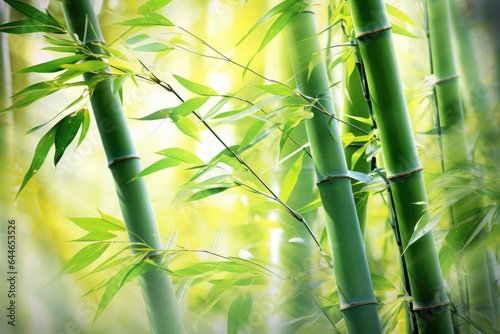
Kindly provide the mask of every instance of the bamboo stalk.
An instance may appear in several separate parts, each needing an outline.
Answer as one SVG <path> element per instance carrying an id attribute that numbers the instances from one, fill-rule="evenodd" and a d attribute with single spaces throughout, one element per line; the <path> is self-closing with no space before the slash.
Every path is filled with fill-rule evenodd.
<path id="1" fill-rule="evenodd" d="M 92 107 L 104 149 L 114 181 L 122 213 L 131 242 L 143 242 L 153 249 L 163 249 L 145 182 L 143 178 L 130 182 L 141 170 L 140 164 L 121 104 L 118 97 L 113 96 L 112 83 L 109 79 L 97 85 L 91 98 Z M 184 333 L 183 325 L 179 312 L 177 302 L 170 278 L 163 270 L 156 270 L 141 276 L 140 282 L 152 333 Z M 102 34 L 90 0 L 80 0 L 78 1 L 68 1 L 62 4 L 63 11 L 70 31 L 77 34 L 94 53 L 99 54 L 102 50 L 91 42 L 103 42 Z M 87 73 L 83 75 L 86 80 L 92 78 L 93 74 Z"/>
<path id="2" fill-rule="evenodd" d="M 331 249 L 334 259 L 334 272 L 339 293 L 340 305 L 348 333 L 380 333 L 381 329 L 377 311 L 377 304 L 373 290 L 350 182 L 346 176 L 348 171 L 337 125 L 326 115 L 314 109 L 314 118 L 306 120 L 306 127 L 316 171 L 320 194 L 326 218 L 326 226 Z M 316 65 L 308 77 L 308 67 L 314 53 L 321 50 L 318 39 L 314 14 L 308 10 L 294 16 L 285 29 L 290 54 L 297 84 L 305 95 L 317 98 L 316 104 L 326 109 L 329 113 L 334 114 L 334 109 L 329 87 L 325 64 L 322 62 Z M 320 182 L 331 176 L 338 176 L 327 181 Z"/>
<path id="3" fill-rule="evenodd" d="M 374 118 L 376 120 L 386 168 L 390 182 L 400 229 L 402 244 L 406 248 L 416 225 L 428 209 L 428 201 L 420 162 L 418 157 L 398 66 L 393 41 L 384 1 L 349 0 L 351 11 L 359 45 L 365 66 L 373 107 Z M 419 332 L 424 333 L 453 333 L 448 297 L 446 295 L 432 230 L 406 249 L 405 256 Z"/>
<path id="4" fill-rule="evenodd" d="M 458 74 L 452 41 L 451 23 L 448 0 L 427 0 L 428 24 L 431 56 L 433 71 L 437 81 L 435 89 L 440 125 L 444 130 L 442 135 L 444 164 L 445 171 L 453 171 L 459 169 L 468 169 L 470 164 L 468 152 Z M 463 263 L 467 276 L 468 299 L 471 309 L 471 319 L 484 328 L 490 328 L 495 318 L 493 304 L 491 296 L 489 277 L 485 250 L 481 240 L 482 236 L 478 236 L 476 240 L 463 251 Z M 471 194 L 451 207 L 452 211 L 453 224 L 457 225 L 462 224 L 481 207 L 481 198 L 476 194 Z"/>

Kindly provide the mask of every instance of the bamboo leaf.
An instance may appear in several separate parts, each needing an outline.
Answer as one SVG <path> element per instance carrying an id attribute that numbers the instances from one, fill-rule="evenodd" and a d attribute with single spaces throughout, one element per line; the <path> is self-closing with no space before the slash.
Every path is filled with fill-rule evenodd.
<path id="1" fill-rule="evenodd" d="M 57 26 L 55 27 L 60 27 L 59 23 L 51 17 L 32 6 L 23 2 L 15 0 L 3 0 L 13 8 L 28 17 L 44 23 L 50 25 Z"/>
<path id="2" fill-rule="evenodd" d="M 333 61 L 329 68 L 330 72 L 332 70 L 338 65 L 347 61 L 349 57 L 351 57 L 354 53 L 355 49 L 353 48 L 351 48 L 342 53 L 342 55 L 336 58 L 335 61 Z"/>
<path id="3" fill-rule="evenodd" d="M 87 231 L 92 232 L 97 232 L 120 231 L 124 231 L 126 230 L 123 224 L 119 221 L 116 222 L 115 220 L 109 221 L 103 218 L 88 218 L 66 217 L 76 225 L 81 228 Z"/>
<path id="4" fill-rule="evenodd" d="M 183 162 L 177 159 L 172 158 L 168 157 L 169 158 L 164 158 L 154 163 L 143 170 L 136 176 L 132 179 L 132 181 L 139 178 L 164 169 L 178 166 L 183 164 Z"/>
<path id="5" fill-rule="evenodd" d="M 402 254 L 404 254 L 408 248 L 422 237 L 432 230 L 437 223 L 438 223 L 442 216 L 442 214 L 437 215 L 431 218 L 429 213 L 425 213 L 419 220 L 416 225 L 413 233 L 407 245 Z"/>
<path id="6" fill-rule="evenodd" d="M 173 0 L 150 0 L 139 7 L 137 11 L 137 14 L 142 15 L 146 15 L 154 12 L 160 9 L 165 6 Z"/>
<path id="7" fill-rule="evenodd" d="M 351 156 L 351 168 L 354 168 L 356 164 L 359 159 L 365 152 L 370 143 L 370 141 L 368 141 L 359 149 Z"/>
<path id="8" fill-rule="evenodd" d="M 226 190 L 235 186 L 236 185 L 231 185 L 233 186 L 227 186 L 214 188 L 202 190 L 191 195 L 185 202 L 189 202 L 199 200 L 222 192 Z"/>
<path id="9" fill-rule="evenodd" d="M 91 232 L 80 238 L 71 241 L 74 242 L 84 242 L 103 241 L 108 240 L 117 237 L 117 235 L 113 233 L 109 232 Z"/>
<path id="10" fill-rule="evenodd" d="M 126 44 L 131 45 L 137 44 L 147 39 L 148 39 L 152 38 L 147 34 L 145 33 L 141 33 L 143 34 L 136 35 L 129 38 L 125 41 Z"/>
<path id="11" fill-rule="evenodd" d="M 269 42 L 286 26 L 291 19 L 297 12 L 298 11 L 296 11 L 289 10 L 282 13 L 271 25 L 264 36 L 264 37 L 259 48 L 257 52 L 258 52 L 262 51 Z"/>
<path id="12" fill-rule="evenodd" d="M 54 38 L 46 35 L 42 36 L 50 43 L 57 46 L 76 46 L 75 42 L 72 40 L 65 39 L 61 38 Z"/>
<path id="13" fill-rule="evenodd" d="M 343 115 L 349 118 L 353 119 L 361 123 L 366 124 L 372 126 L 373 126 L 373 123 L 371 119 L 370 118 L 366 118 L 362 117 L 354 116 L 346 114 Z"/>
<path id="14" fill-rule="evenodd" d="M 82 123 L 84 118 L 84 113 L 82 109 L 65 117 L 56 124 L 57 128 L 55 136 L 55 143 L 54 166 L 58 163 L 62 157 L 66 149 L 75 137 Z"/>
<path id="15" fill-rule="evenodd" d="M 276 95 L 286 96 L 293 95 L 295 91 L 281 84 L 271 84 L 269 85 L 254 85 L 257 87 L 269 93 Z"/>
<path id="16" fill-rule="evenodd" d="M 156 42 L 155 42 L 143 45 L 134 48 L 135 51 L 144 52 L 162 52 L 172 50 L 173 48 L 172 46 L 162 43 Z"/>
<path id="17" fill-rule="evenodd" d="M 25 175 L 19 190 L 16 196 L 17 197 L 23 189 L 32 176 L 36 174 L 39 169 L 43 164 L 49 151 L 55 140 L 55 134 L 58 126 L 55 126 L 49 130 L 41 139 L 38 144 L 35 150 L 34 156 L 28 171 Z"/>
<path id="18" fill-rule="evenodd" d="M 322 204 L 321 199 L 317 199 L 303 207 L 296 211 L 300 214 L 301 214 L 317 209 L 322 206 Z"/>
<path id="19" fill-rule="evenodd" d="M 229 308 L 228 313 L 228 327 L 227 334 L 237 334 L 242 327 L 247 323 L 252 307 L 252 301 L 251 290 L 247 290 L 246 292 L 238 296 L 232 303 Z"/>
<path id="20" fill-rule="evenodd" d="M 169 148 L 154 153 L 162 155 L 182 161 L 186 163 L 199 164 L 203 166 L 204 162 L 194 154 L 184 149 L 180 148 Z"/>
<path id="21" fill-rule="evenodd" d="M 163 16 L 157 13 L 150 13 L 144 17 L 131 19 L 116 23 L 118 25 L 136 27 L 143 27 L 164 26 L 173 26 L 173 23 Z"/>
<path id="22" fill-rule="evenodd" d="M 392 32 L 393 34 L 397 34 L 409 37 L 411 38 L 422 39 L 422 38 L 408 31 L 400 26 L 396 24 L 392 23 Z"/>
<path id="23" fill-rule="evenodd" d="M 125 231 L 126 229 L 125 225 L 122 221 L 118 219 L 103 213 L 98 208 L 97 212 L 98 211 L 102 219 L 109 223 L 110 223 L 118 227 L 119 229 L 117 230 L 121 230 Z"/>
<path id="24" fill-rule="evenodd" d="M 89 60 L 78 64 L 64 64 L 59 66 L 64 69 L 68 69 L 80 72 L 82 73 L 99 71 L 105 69 L 105 68 L 110 65 L 102 61 L 93 60 Z"/>
<path id="25" fill-rule="evenodd" d="M 247 146 L 258 134 L 265 126 L 267 124 L 263 121 L 260 121 L 260 120 L 251 125 L 245 135 L 245 136 L 242 141 L 238 148 L 238 151 Z"/>
<path id="26" fill-rule="evenodd" d="M 143 120 L 141 121 L 148 120 L 156 120 L 168 118 L 172 115 L 173 107 L 169 108 L 161 109 L 150 114 L 141 118 L 134 118 L 132 119 L 139 120 Z"/>
<path id="27" fill-rule="evenodd" d="M 109 243 L 96 242 L 86 246 L 76 253 L 66 264 L 62 269 L 56 276 L 52 281 L 62 276 L 62 275 L 74 273 L 84 269 L 90 265 L 94 262 L 106 251 L 109 246 Z"/>
<path id="28" fill-rule="evenodd" d="M 65 32 L 63 28 L 51 26 L 44 23 L 38 20 L 34 19 L 23 20 L 19 21 L 11 22 L 0 25 L 0 32 L 16 34 L 36 33 L 39 32 L 60 34 Z"/>
<path id="29" fill-rule="evenodd" d="M 64 69 L 60 67 L 60 65 L 69 64 L 73 64 L 80 60 L 81 60 L 87 57 L 84 55 L 73 55 L 75 56 L 70 56 L 57 59 L 36 65 L 32 66 L 26 68 L 16 72 L 17 73 L 51 73 L 61 71 Z"/>
<path id="30" fill-rule="evenodd" d="M 208 119 L 220 110 L 226 103 L 230 101 L 230 98 L 228 97 L 224 97 L 202 117 L 201 121 Z"/>
<path id="31" fill-rule="evenodd" d="M 174 108 L 172 112 L 173 112 L 173 115 L 183 116 L 187 116 L 189 115 L 194 111 L 202 106 L 209 98 L 210 97 L 197 97 L 187 100 L 180 105 Z"/>
<path id="32" fill-rule="evenodd" d="M 111 278 L 107 284 L 106 289 L 102 297 L 97 309 L 93 322 L 94 323 L 102 313 L 107 306 L 122 287 L 140 275 L 142 275 L 159 268 L 156 265 L 148 262 L 139 262 L 141 263 L 129 265 L 121 269 L 116 275 Z"/>
<path id="33" fill-rule="evenodd" d="M 284 179 L 280 195 L 280 199 L 284 202 L 287 201 L 292 191 L 296 184 L 302 168 L 302 164 L 304 155 L 304 151 L 296 161 L 290 169 Z"/>
<path id="34" fill-rule="evenodd" d="M 173 75 L 176 80 L 183 86 L 190 91 L 196 94 L 201 95 L 211 96 L 215 96 L 219 95 L 215 90 L 207 86 L 196 83 L 176 75 Z"/>
<path id="35" fill-rule="evenodd" d="M 201 142 L 201 139 L 195 123 L 189 119 L 185 117 L 176 117 L 175 119 L 172 117 L 177 128 L 185 134 L 200 142 Z"/>
<path id="36" fill-rule="evenodd" d="M 406 22 L 418 28 L 422 28 L 414 22 L 407 14 L 395 7 L 387 3 L 385 5 L 388 14 L 393 16 Z"/>

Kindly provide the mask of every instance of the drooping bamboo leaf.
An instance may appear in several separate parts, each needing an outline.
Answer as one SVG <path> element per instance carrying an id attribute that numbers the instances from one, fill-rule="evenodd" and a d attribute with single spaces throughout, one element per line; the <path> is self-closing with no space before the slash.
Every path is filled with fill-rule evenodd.
<path id="1" fill-rule="evenodd" d="M 64 70 L 59 65 L 72 64 L 87 57 L 84 55 L 74 55 L 53 60 L 43 63 L 28 67 L 15 73 L 51 73 L 60 71 Z"/>
<path id="2" fill-rule="evenodd" d="M 196 94 L 201 95 L 211 96 L 215 96 L 219 95 L 215 90 L 210 87 L 200 84 L 191 81 L 176 75 L 173 75 L 176 80 L 183 86 L 190 91 Z"/>
<path id="3" fill-rule="evenodd" d="M 86 242 L 101 241 L 105 241 L 117 237 L 117 235 L 113 233 L 109 232 L 90 232 L 84 236 L 77 239 L 72 240 L 72 242 Z"/>
<path id="4" fill-rule="evenodd" d="M 392 30 L 393 34 L 397 34 L 412 38 L 420 39 L 422 38 L 412 33 L 400 26 L 396 24 L 392 23 Z"/>
<path id="5" fill-rule="evenodd" d="M 26 3 L 20 1 L 14 0 L 3 0 L 13 8 L 28 17 L 36 20 L 51 26 L 60 27 L 59 23 L 54 19 L 50 16 L 44 13 L 32 6 Z"/>
<path id="6" fill-rule="evenodd" d="M 408 15 L 399 9 L 387 3 L 385 4 L 387 12 L 387 13 L 412 25 L 418 28 L 422 28 L 414 22 Z"/>
<path id="7" fill-rule="evenodd" d="M 64 69 L 68 69 L 80 72 L 82 73 L 99 71 L 104 69 L 110 65 L 102 61 L 94 60 L 90 60 L 77 64 L 64 64 L 59 66 Z"/>
<path id="8" fill-rule="evenodd" d="M 296 161 L 290 169 L 284 178 L 280 195 L 280 199 L 284 202 L 287 201 L 292 191 L 296 184 L 302 168 L 302 164 L 304 155 L 304 151 Z"/>
<path id="9" fill-rule="evenodd" d="M 92 232 L 98 232 L 119 231 L 125 231 L 125 228 L 122 222 L 109 221 L 103 218 L 86 218 L 70 217 L 66 217 L 76 225 L 81 228 L 87 231 Z"/>
<path id="10" fill-rule="evenodd" d="M 264 128 L 264 130 L 259 133 L 255 136 L 250 138 L 245 138 L 252 140 L 247 144 L 242 142 L 239 147 L 237 152 L 240 154 L 245 151 L 256 145 L 258 143 L 264 139 L 269 135 L 277 128 L 279 127 L 279 124 L 273 124 L 270 126 L 268 126 Z"/>
<path id="11" fill-rule="evenodd" d="M 18 196 L 32 176 L 35 175 L 42 165 L 45 160 L 48 153 L 52 145 L 54 144 L 57 126 L 52 127 L 41 139 L 38 144 L 35 150 L 34 156 L 29 169 L 25 175 L 16 197 Z"/>
<path id="12" fill-rule="evenodd" d="M 174 108 L 172 112 L 173 112 L 173 115 L 183 116 L 187 116 L 189 115 L 194 111 L 202 106 L 209 98 L 210 97 L 197 97 L 187 100 L 180 105 Z"/>
<path id="13" fill-rule="evenodd" d="M 197 128 L 195 123 L 186 117 L 171 117 L 176 127 L 185 134 L 200 142 L 201 142 L 201 139 Z"/>
<path id="14" fill-rule="evenodd" d="M 215 195 L 235 186 L 237 185 L 230 185 L 232 186 L 227 186 L 214 188 L 202 190 L 191 195 L 185 202 L 189 202 L 199 200 L 209 196 Z"/>
<path id="15" fill-rule="evenodd" d="M 161 109 L 150 114 L 141 118 L 134 118 L 132 119 L 141 120 L 158 120 L 168 118 L 172 115 L 173 107 L 169 108 L 167 108 Z"/>
<path id="16" fill-rule="evenodd" d="M 155 12 L 165 6 L 173 0 L 150 0 L 139 7 L 137 11 L 137 14 L 142 15 L 146 15 Z"/>
<path id="17" fill-rule="evenodd" d="M 239 151 L 242 147 L 243 148 L 249 144 L 265 126 L 267 124 L 263 121 L 259 120 L 250 126 L 250 127 L 246 133 L 238 149 Z"/>
<path id="18" fill-rule="evenodd" d="M 346 61 L 354 54 L 354 50 L 353 48 L 349 48 L 349 49 L 345 51 L 338 57 L 333 61 L 329 68 L 330 70 L 330 71 L 338 65 Z"/>
<path id="19" fill-rule="evenodd" d="M 109 215 L 105 214 L 98 209 L 97 210 L 101 217 L 101 219 L 105 220 L 105 221 L 114 225 L 118 227 L 118 230 L 123 230 L 123 232 L 126 228 L 124 222 L 123 222 L 120 220 Z"/>
<path id="20" fill-rule="evenodd" d="M 52 281 L 62 276 L 62 275 L 74 273 L 84 269 L 93 263 L 106 251 L 110 244 L 108 243 L 95 242 L 88 245 L 83 248 L 74 255 L 65 265 Z"/>
<path id="21" fill-rule="evenodd" d="M 237 334 L 242 327 L 247 323 L 252 307 L 252 301 L 251 290 L 247 290 L 247 291 L 238 296 L 232 303 L 228 311 L 228 334 Z"/>
<path id="22" fill-rule="evenodd" d="M 129 38 L 124 42 L 129 45 L 133 45 L 139 43 L 152 37 L 145 33 L 141 33 L 143 34 L 136 35 Z"/>
<path id="23" fill-rule="evenodd" d="M 202 117 L 201 121 L 207 120 L 220 110 L 226 103 L 230 101 L 230 97 L 224 97 Z"/>
<path id="24" fill-rule="evenodd" d="M 23 20 L 19 21 L 11 22 L 0 25 L 0 32 L 10 33 L 15 34 L 21 34 L 42 32 L 47 33 L 63 34 L 65 32 L 63 28 L 51 26 L 44 23 L 38 20 L 34 19 Z"/>
<path id="25" fill-rule="evenodd" d="M 50 43 L 57 46 L 76 46 L 75 43 L 75 41 L 62 38 L 55 38 L 50 36 L 44 35 L 43 37 Z"/>
<path id="26" fill-rule="evenodd" d="M 183 161 L 173 158 L 168 157 L 160 160 L 147 167 L 143 170 L 136 176 L 132 179 L 134 180 L 136 179 L 164 169 L 179 166 L 183 164 Z"/>
<path id="27" fill-rule="evenodd" d="M 317 209 L 321 207 L 322 205 L 321 199 L 317 199 L 296 211 L 300 214 L 301 214 Z"/>
<path id="28" fill-rule="evenodd" d="M 80 110 L 65 117 L 57 123 L 57 128 L 55 136 L 55 143 L 54 166 L 58 163 L 62 157 L 66 149 L 75 137 L 84 119 L 84 110 Z"/>
<path id="29" fill-rule="evenodd" d="M 138 46 L 134 48 L 135 51 L 146 52 L 162 52 L 171 50 L 174 48 L 170 45 L 158 42 L 154 42 L 152 43 L 146 44 Z"/>
<path id="30" fill-rule="evenodd" d="M 128 26 L 135 27 L 142 27 L 165 26 L 173 26 L 173 23 L 163 16 L 157 13 L 150 13 L 143 17 L 131 19 L 116 23 L 118 25 Z"/>
<path id="31" fill-rule="evenodd" d="M 288 96 L 294 94 L 294 90 L 287 87 L 281 84 L 272 84 L 268 85 L 254 85 L 257 87 L 267 92 L 275 95 Z"/>
<path id="32" fill-rule="evenodd" d="M 437 225 L 443 214 L 437 215 L 431 218 L 429 213 L 425 213 L 419 220 L 415 226 L 414 232 L 409 240 L 407 245 L 403 253 L 404 254 L 408 248 L 426 234 L 431 231 L 433 227 Z"/>
<path id="33" fill-rule="evenodd" d="M 105 291 L 97 308 L 93 323 L 97 320 L 107 306 L 122 287 L 137 277 L 144 274 L 159 268 L 156 265 L 149 262 L 139 262 L 141 263 L 129 265 L 123 268 L 114 276 L 108 281 Z"/>
<path id="34" fill-rule="evenodd" d="M 194 154 L 184 149 L 180 148 L 169 148 L 154 153 L 162 155 L 182 161 L 186 163 L 199 164 L 201 165 L 205 163 L 204 162 Z"/>

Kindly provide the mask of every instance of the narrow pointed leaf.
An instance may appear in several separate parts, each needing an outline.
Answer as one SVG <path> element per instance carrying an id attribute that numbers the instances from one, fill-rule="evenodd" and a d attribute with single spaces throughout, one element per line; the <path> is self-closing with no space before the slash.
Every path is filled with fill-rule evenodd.
<path id="1" fill-rule="evenodd" d="M 292 191 L 296 184 L 302 168 L 302 164 L 304 155 L 304 153 L 302 153 L 290 169 L 286 175 L 283 181 L 282 190 L 281 188 L 280 198 L 283 202 L 287 201 Z"/>
<path id="2" fill-rule="evenodd" d="M 194 111 L 202 106 L 209 98 L 210 97 L 195 97 L 184 102 L 180 105 L 178 106 L 173 109 L 173 114 L 176 115 L 183 116 L 187 116 L 191 114 Z"/>
<path id="3" fill-rule="evenodd" d="M 154 153 L 162 155 L 172 158 L 188 163 L 203 165 L 204 163 L 203 161 L 194 154 L 184 149 L 180 148 L 169 148 Z"/>
<path id="4" fill-rule="evenodd" d="M 173 75 L 176 80 L 183 86 L 190 91 L 196 94 L 201 95 L 211 96 L 215 96 L 219 95 L 215 90 L 210 87 L 200 84 L 191 81 L 176 75 Z"/>

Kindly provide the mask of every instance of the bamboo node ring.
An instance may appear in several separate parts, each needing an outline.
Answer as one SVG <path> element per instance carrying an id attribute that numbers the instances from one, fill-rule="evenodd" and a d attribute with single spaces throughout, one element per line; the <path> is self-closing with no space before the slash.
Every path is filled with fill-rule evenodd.
<path id="1" fill-rule="evenodd" d="M 343 311 L 347 309 L 348 309 L 360 306 L 368 305 L 373 304 L 377 305 L 379 303 L 376 301 L 370 301 L 368 302 L 352 303 L 348 305 L 344 306 L 341 307 L 340 310 Z"/>
<path id="2" fill-rule="evenodd" d="M 374 30 L 362 33 L 356 35 L 356 39 L 357 39 L 368 36 L 369 35 L 384 31 L 393 29 L 392 28 L 392 26 L 390 25 L 384 27 L 375 29 Z"/>
<path id="3" fill-rule="evenodd" d="M 432 305 L 424 307 L 413 307 L 412 309 L 415 311 L 425 311 L 425 310 L 437 308 L 449 305 L 451 302 L 450 301 L 446 301 L 446 302 L 439 304 Z"/>
<path id="4" fill-rule="evenodd" d="M 441 78 L 436 80 L 434 84 L 438 84 L 443 82 L 457 78 L 459 78 L 459 75 L 457 74 L 453 75 L 447 77 Z"/>
<path id="5" fill-rule="evenodd" d="M 387 176 L 387 180 L 388 178 L 389 180 L 398 178 L 409 175 L 419 172 L 423 170 L 423 167 L 420 167 L 409 171 L 394 175 Z"/>
<path id="6" fill-rule="evenodd" d="M 126 160 L 133 159 L 140 159 L 140 157 L 138 156 L 126 156 L 121 158 L 115 159 L 108 164 L 108 168 L 110 168 L 114 165 Z"/>
<path id="7" fill-rule="evenodd" d="M 329 176 L 325 178 L 318 181 L 317 184 L 318 185 L 324 182 L 326 182 L 335 179 L 346 178 L 350 179 L 353 178 L 349 175 L 332 175 L 334 176 Z"/>

